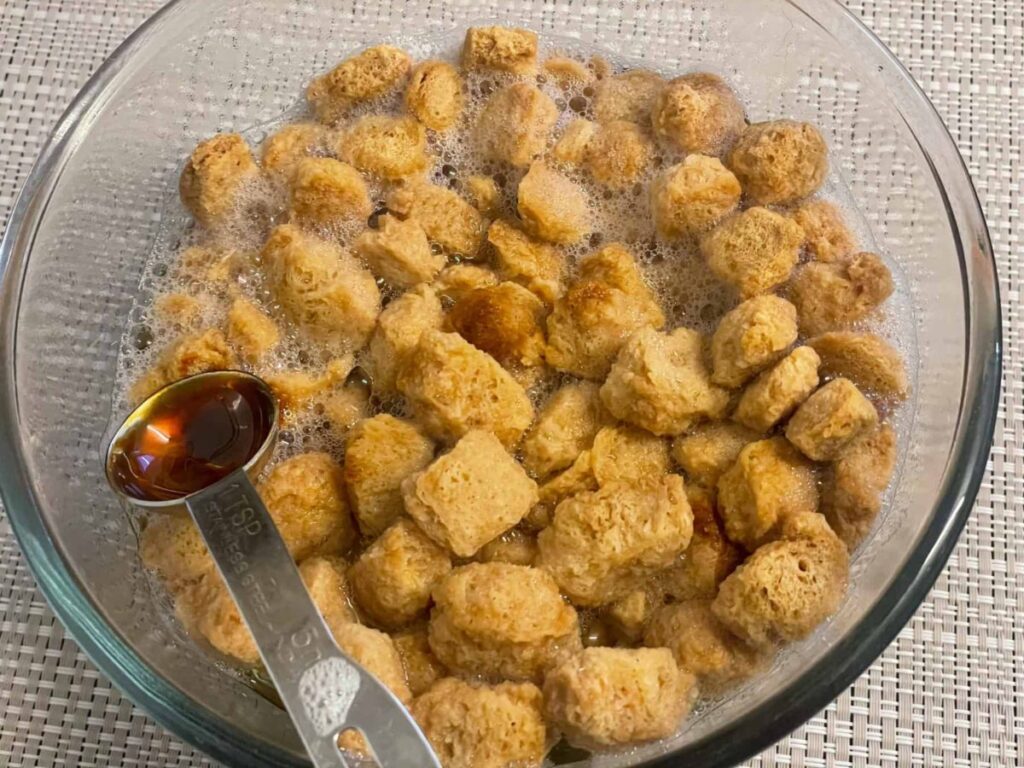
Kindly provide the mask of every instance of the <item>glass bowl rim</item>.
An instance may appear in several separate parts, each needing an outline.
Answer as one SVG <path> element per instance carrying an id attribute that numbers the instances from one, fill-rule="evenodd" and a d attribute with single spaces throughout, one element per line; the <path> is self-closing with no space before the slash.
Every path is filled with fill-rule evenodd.
<path id="1" fill-rule="evenodd" d="M 937 111 L 909 72 L 865 24 L 838 0 L 783 0 L 835 38 L 840 33 L 855 40 L 847 48 L 865 47 L 908 105 L 937 127 L 937 147 L 920 144 L 942 196 L 960 259 L 962 286 L 967 300 L 965 364 L 959 416 L 943 482 L 930 524 L 915 544 L 904 565 L 866 615 L 815 663 L 761 704 L 725 726 L 675 752 L 647 760 L 643 766 L 670 766 L 685 752 L 687 758 L 705 766 L 732 766 L 770 746 L 807 721 L 854 681 L 891 642 L 917 609 L 943 568 L 965 524 L 985 471 L 997 415 L 1002 369 L 1001 314 L 996 266 L 984 215 L 964 161 Z M 234 765 L 244 754 L 247 766 L 306 766 L 291 753 L 264 742 L 256 755 L 250 738 L 150 669 L 123 637 L 109 627 L 63 560 L 40 512 L 23 455 L 18 422 L 14 364 L 0 367 L 0 494 L 16 537 L 39 586 L 52 609 L 84 652 L 124 693 L 163 726 L 219 760 Z M 106 60 L 79 91 L 55 127 L 16 200 L 0 245 L 0 360 L 13 362 L 20 295 L 32 244 L 52 191 L 76 145 L 76 137 L 89 129 L 91 115 L 134 56 L 171 21 L 202 0 L 172 0 L 141 24 Z M 829 16 L 830 28 L 802 5 L 813 5 Z M 913 121 L 894 103 L 916 139 Z M 948 197 L 953 186 L 964 196 L 954 202 Z M 968 248 L 977 248 L 978 256 L 964 257 Z"/>

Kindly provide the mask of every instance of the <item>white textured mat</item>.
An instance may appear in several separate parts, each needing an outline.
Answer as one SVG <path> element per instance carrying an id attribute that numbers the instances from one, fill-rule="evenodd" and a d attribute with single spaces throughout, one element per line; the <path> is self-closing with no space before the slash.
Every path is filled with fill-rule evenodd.
<path id="1" fill-rule="evenodd" d="M 1024 189 L 1021 134 L 1024 130 L 1024 0 L 849 0 L 849 6 L 892 48 L 925 89 L 944 118 L 965 157 L 986 213 L 999 266 L 1004 314 L 1004 392 L 989 469 L 969 524 L 945 571 L 922 607 L 880 659 L 841 697 L 803 727 L 749 764 L 753 766 L 912 766 L 975 767 L 1024 765 L 1024 444 L 1024 319 L 1021 315 L 1021 267 L 1024 262 L 1021 223 Z M 159 728 L 114 689 L 68 639 L 40 596 L 0 510 L 0 766 L 144 766 L 151 767 L 212 765 L 208 760 Z M 83 82 L 117 44 L 162 3 L 157 0 L 0 0 L 0 223 L 5 223 L 14 198 L 55 121 Z"/>

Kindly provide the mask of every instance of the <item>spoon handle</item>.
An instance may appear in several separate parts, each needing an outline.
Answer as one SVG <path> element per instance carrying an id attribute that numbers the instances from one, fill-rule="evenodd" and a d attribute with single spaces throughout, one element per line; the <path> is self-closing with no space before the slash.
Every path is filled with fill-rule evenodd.
<path id="1" fill-rule="evenodd" d="M 186 504 L 257 646 L 266 667 L 312 761 L 317 768 L 349 768 L 337 744 L 338 732 L 354 727 L 362 731 L 382 768 L 440 767 L 426 739 L 408 713 L 392 693 L 339 649 L 310 597 L 274 523 L 244 470 L 240 470 L 186 499 Z"/>

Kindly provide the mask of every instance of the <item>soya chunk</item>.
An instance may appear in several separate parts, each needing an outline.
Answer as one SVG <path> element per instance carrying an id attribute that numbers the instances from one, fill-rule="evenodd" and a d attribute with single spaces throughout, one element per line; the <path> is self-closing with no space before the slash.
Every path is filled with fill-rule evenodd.
<path id="1" fill-rule="evenodd" d="M 712 604 L 713 614 L 727 629 L 749 644 L 759 648 L 769 648 L 777 642 L 795 641 L 806 637 L 819 624 L 836 611 L 845 593 L 849 572 L 849 558 L 844 544 L 825 526 L 820 536 L 773 541 L 759 548 L 723 582 Z"/>
<path id="2" fill-rule="evenodd" d="M 779 360 L 797 337 L 797 315 L 795 307 L 784 299 L 771 295 L 754 297 L 742 303 L 722 317 L 712 339 L 711 352 L 713 369 L 712 381 L 722 386 L 733 388 L 740 386 L 752 376 Z"/>
<path id="3" fill-rule="evenodd" d="M 423 332 L 441 329 L 444 319 L 440 300 L 433 290 L 421 286 L 402 295 L 388 304 L 381 313 L 369 345 L 368 363 L 372 376 L 372 385 L 375 392 L 382 396 L 394 394 L 398 370 L 416 348 Z"/>
<path id="4" fill-rule="evenodd" d="M 791 414 L 819 386 L 818 367 L 820 360 L 816 352 L 810 346 L 803 346 L 796 349 L 770 369 L 764 372 L 746 388 L 733 414 L 735 420 L 754 430 L 765 433 Z"/>
<path id="5" fill-rule="evenodd" d="M 851 551 L 865 538 L 881 509 L 883 495 L 895 468 L 897 445 L 895 432 L 888 424 L 881 424 L 875 429 L 862 435 L 847 446 L 833 463 L 831 469 L 826 475 L 822 490 L 822 510 L 831 527 Z"/>
<path id="6" fill-rule="evenodd" d="M 327 73 L 313 80 L 307 89 L 307 99 L 318 119 L 324 123 L 334 123 L 355 105 L 372 100 L 398 86 L 408 73 L 411 63 L 409 56 L 403 51 L 390 45 L 379 45 L 367 49 L 341 63 Z"/>
<path id="7" fill-rule="evenodd" d="M 582 188 L 565 176 L 548 166 L 542 161 L 535 161 L 518 185 L 517 204 L 525 228 L 535 236 L 546 241 L 559 244 L 569 244 L 577 242 L 590 232 L 590 214 L 588 201 Z"/>
<path id="8" fill-rule="evenodd" d="M 383 115 L 369 115 L 361 118 L 342 134 L 337 145 L 338 154 L 361 171 L 388 180 L 396 180 L 419 173 L 426 169 L 431 161 L 427 154 L 426 131 L 423 125 L 413 117 L 394 117 Z"/>
<path id="9" fill-rule="evenodd" d="M 248 145 L 240 134 L 217 134 L 200 143 L 192 152 L 181 174 L 179 185 L 180 197 L 185 206 L 202 225 L 215 228 L 240 210 L 239 203 L 246 187 L 254 182 L 259 176 L 259 169 Z"/>
<path id="10" fill-rule="evenodd" d="M 413 219 L 401 221 L 389 215 L 380 216 L 378 229 L 365 231 L 355 242 L 355 250 L 367 263 L 373 272 L 395 287 L 405 289 L 422 282 L 430 282 L 445 265 L 444 255 L 432 251 L 426 234 L 420 225 Z"/>
<path id="11" fill-rule="evenodd" d="M 859 387 L 876 395 L 901 399 L 907 396 L 909 389 L 907 373 L 901 355 L 882 338 L 870 332 L 836 331 L 819 335 L 809 340 L 808 344 L 820 355 L 822 371 L 827 376 L 847 378 Z"/>
<path id="12" fill-rule="evenodd" d="M 289 215 L 293 221 L 304 226 L 332 230 L 345 225 L 360 222 L 368 216 L 372 209 L 367 186 L 361 175 L 353 166 L 332 158 L 322 157 L 307 157 L 298 161 L 290 178 L 290 196 Z"/>
<path id="13" fill-rule="evenodd" d="M 428 238 L 450 253 L 471 257 L 475 255 L 481 245 L 486 225 L 479 212 L 458 194 L 447 188 L 427 183 L 421 179 L 409 179 L 388 197 L 388 208 L 403 218 L 412 219 L 421 226 Z"/>
<path id="14" fill-rule="evenodd" d="M 818 129 L 812 125 L 791 120 L 777 120 L 749 125 L 743 131 L 728 157 L 727 164 L 739 179 L 748 198 L 757 205 L 783 205 L 795 202 L 816 192 L 823 183 L 828 172 L 828 152 L 826 143 Z"/>
<path id="15" fill-rule="evenodd" d="M 723 153 L 745 127 L 745 116 L 743 107 L 736 95 L 721 78 L 711 73 L 697 72 L 675 78 L 659 93 L 653 105 L 651 120 L 655 133 L 659 138 L 677 149 L 689 154 L 698 153 L 715 156 Z"/>
<path id="16" fill-rule="evenodd" d="M 582 748 L 595 749 L 666 737 L 674 733 L 688 712 L 697 693 L 694 677 L 678 668 L 669 650 L 664 648 L 644 648 L 636 649 L 595 647 L 586 649 L 577 656 L 566 661 L 548 675 L 544 685 L 545 712 L 571 743 Z"/>
<path id="17" fill-rule="evenodd" d="M 720 279 L 736 288 L 743 299 L 767 293 L 786 281 L 798 261 L 803 231 L 791 220 L 765 208 L 756 207 L 748 209 L 725 220 L 703 237 L 700 244 L 700 249 L 712 272 Z"/>
<path id="18" fill-rule="evenodd" d="M 522 446 L 523 465 L 536 477 L 543 477 L 570 466 L 580 453 L 591 446 L 596 435 L 605 420 L 596 385 L 589 382 L 580 382 L 566 385 L 555 392 L 542 407 L 534 423 L 525 437 Z"/>
<path id="19" fill-rule="evenodd" d="M 539 682 L 547 669 L 559 660 L 581 648 L 576 610 L 562 599 L 557 586 L 546 572 L 531 567 L 494 562 L 490 563 L 474 563 L 454 569 L 434 590 L 435 607 L 432 612 L 429 628 L 429 639 L 432 650 L 449 669 L 467 676 Z"/>
<path id="20" fill-rule="evenodd" d="M 457 334 L 434 331 L 426 331 L 400 368 L 397 377 L 397 388 L 406 398 L 420 422 L 431 435 L 444 441 L 454 441 L 473 429 L 485 429 L 493 432 L 506 447 L 513 447 L 533 420 L 533 406 L 523 388 L 489 355 L 474 347 Z"/>
<path id="21" fill-rule="evenodd" d="M 842 262 L 828 263 L 813 262 L 800 267 L 794 275 L 789 287 L 788 297 L 797 308 L 801 332 L 806 335 L 813 336 L 846 327 L 863 318 L 873 311 L 893 293 L 894 285 L 890 271 L 878 256 L 870 253 L 860 253 Z"/>
<path id="22" fill-rule="evenodd" d="M 656 73 L 644 70 L 630 70 L 622 73 L 601 79 L 596 86 L 593 106 L 596 119 L 599 123 L 606 123 L 622 120 L 643 124 L 649 120 L 652 105 L 666 82 Z"/>
<path id="23" fill-rule="evenodd" d="M 442 131 L 452 126 L 461 115 L 463 104 L 463 81 L 455 68 L 443 61 L 432 60 L 421 62 L 412 71 L 405 95 L 405 104 L 408 111 L 421 123 L 427 127 L 437 131 Z"/>
<path id="24" fill-rule="evenodd" d="M 715 693 L 753 674 L 765 659 L 755 650 L 749 647 L 722 625 L 712 612 L 710 600 L 692 600 L 663 606 L 656 611 L 644 638 L 645 645 L 654 648 L 666 648 L 671 651 L 680 669 L 695 675 L 702 692 Z"/>
<path id="25" fill-rule="evenodd" d="M 346 500 L 342 467 L 325 453 L 305 453 L 294 456 L 277 465 L 258 486 L 259 493 L 294 559 L 298 562 L 313 555 L 329 555 L 341 553 L 355 542 L 357 534 Z"/>
<path id="26" fill-rule="evenodd" d="M 470 557 L 486 543 L 516 525 L 537 501 L 537 485 L 491 433 L 473 429 L 466 433 L 451 451 L 437 459 L 424 470 L 409 477 L 401 484 L 406 510 L 430 538 L 462 557 Z"/>
<path id="27" fill-rule="evenodd" d="M 280 332 L 274 320 L 252 302 L 240 296 L 234 300 L 227 314 L 226 337 L 229 343 L 237 350 L 242 358 L 251 363 L 257 363 L 279 344 Z"/>
<path id="28" fill-rule="evenodd" d="M 538 565 L 551 573 L 563 591 L 577 604 L 595 606 L 609 603 L 625 595 L 656 570 L 668 566 L 689 544 L 692 533 L 692 513 L 679 476 L 669 475 L 640 484 L 612 483 L 595 492 L 580 493 L 561 502 L 556 508 L 551 525 L 540 533 Z"/>
<path id="29" fill-rule="evenodd" d="M 760 438 L 759 433 L 740 425 L 727 422 L 718 422 L 697 427 L 685 434 L 675 438 L 672 444 L 672 455 L 676 462 L 685 470 L 688 480 L 708 488 L 713 488 L 722 474 L 732 466 L 743 447 Z"/>
<path id="30" fill-rule="evenodd" d="M 346 447 L 344 474 L 348 497 L 362 533 L 367 536 L 376 536 L 385 530 L 404 510 L 401 489 L 402 481 L 426 467 L 434 458 L 434 445 L 414 424 L 400 420 L 388 414 L 379 414 L 357 424 L 350 432 Z"/>
<path id="31" fill-rule="evenodd" d="M 474 346 L 490 355 L 505 367 L 514 370 L 540 365 L 543 361 L 545 342 L 544 328 L 545 306 L 541 300 L 527 289 L 514 282 L 504 282 L 494 286 L 478 288 L 470 291 L 456 301 L 448 314 L 448 324 Z"/>
<path id="32" fill-rule="evenodd" d="M 818 262 L 834 262 L 845 258 L 854 252 L 856 245 L 856 239 L 845 223 L 842 215 L 835 205 L 825 200 L 814 199 L 801 202 L 791 214 L 794 221 L 800 226 L 804 233 L 804 247 Z"/>
<path id="33" fill-rule="evenodd" d="M 734 465 L 718 479 L 718 506 L 728 537 L 750 551 L 777 535 L 780 525 L 789 517 L 816 510 L 818 501 L 816 479 L 811 466 L 784 438 L 778 437 L 751 443 L 742 449 Z"/>
<path id="34" fill-rule="evenodd" d="M 612 244 L 580 260 L 578 279 L 556 303 L 547 323 L 548 335 L 547 362 L 555 368 L 592 380 L 604 379 L 620 349 L 633 331 L 648 326 L 659 329 L 665 322 L 664 315 L 650 290 L 646 285 L 632 256 L 622 245 Z"/>
<path id="35" fill-rule="evenodd" d="M 515 83 L 500 89 L 490 96 L 474 128 L 474 136 L 480 151 L 486 158 L 518 167 L 526 167 L 544 151 L 551 131 L 558 117 L 558 111 L 553 101 L 536 87 L 525 83 Z"/>
<path id="36" fill-rule="evenodd" d="M 670 167 L 660 174 L 651 186 L 651 208 L 658 234 L 667 240 L 698 236 L 735 211 L 740 203 L 741 189 L 738 179 L 716 158 L 691 153 L 680 163 Z"/>
<path id="37" fill-rule="evenodd" d="M 877 424 L 878 416 L 874 407 L 853 383 L 846 379 L 838 378 L 827 383 L 805 401 L 790 420 L 786 428 L 786 437 L 808 457 L 818 461 L 832 460 L 853 440 Z"/>
<path id="38" fill-rule="evenodd" d="M 430 603 L 432 589 L 451 571 L 451 563 L 447 551 L 428 538 L 414 522 L 408 519 L 400 519 L 380 535 L 363 553 L 349 571 L 353 596 L 362 610 L 377 625 L 390 628 L 401 627 L 424 615 Z"/>
<path id="39" fill-rule="evenodd" d="M 677 435 L 704 418 L 717 418 L 724 414 L 729 398 L 727 391 L 711 384 L 710 374 L 703 361 L 703 338 L 695 331 L 680 327 L 668 335 L 646 327 L 634 333 L 620 351 L 600 392 L 602 401 L 610 413 L 620 419 L 659 435 Z"/>
<path id="40" fill-rule="evenodd" d="M 271 289 L 285 316 L 311 340 L 338 351 L 347 351 L 360 347 L 365 343 L 373 329 L 380 311 L 380 294 L 372 274 L 360 265 L 356 259 L 333 242 L 308 235 L 293 225 L 286 224 L 276 227 L 263 247 L 262 256 Z"/>
<path id="41" fill-rule="evenodd" d="M 495 70 L 520 75 L 528 75 L 536 72 L 537 44 L 537 36 L 535 32 L 526 29 L 495 26 L 488 27 L 472 27 L 467 30 L 462 52 L 462 65 L 469 70 Z"/>
<path id="42" fill-rule="evenodd" d="M 562 277 L 564 270 L 564 259 L 555 246 L 534 239 L 509 222 L 500 219 L 493 222 L 488 229 L 487 240 L 494 247 L 496 267 L 504 279 L 514 281 L 523 285 L 548 304 L 552 304 L 562 293 Z"/>
<path id="43" fill-rule="evenodd" d="M 540 690 L 531 683 L 501 683 L 493 686 L 445 677 L 414 701 L 411 711 L 445 768 L 508 768 L 512 766 L 527 768 L 539 768 L 548 745 Z"/>
<path id="44" fill-rule="evenodd" d="M 653 145 L 638 125 L 627 121 L 615 121 L 607 124 L 600 125 L 587 145 L 585 156 L 585 166 L 596 182 L 613 189 L 621 189 L 637 183 L 646 172 L 653 156 Z"/>

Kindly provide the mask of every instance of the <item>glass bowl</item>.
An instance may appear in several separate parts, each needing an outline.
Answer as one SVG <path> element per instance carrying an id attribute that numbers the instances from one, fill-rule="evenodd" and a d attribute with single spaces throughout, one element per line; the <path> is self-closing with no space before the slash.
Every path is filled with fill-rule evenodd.
<path id="1" fill-rule="evenodd" d="M 905 70 L 874 36 L 834 0 L 704 0 L 686 3 L 546 0 L 365 3 L 360 0 L 177 0 L 164 8 L 132 35 L 96 73 L 63 116 L 17 203 L 0 250 L 0 483 L 7 512 L 38 583 L 70 633 L 105 673 L 163 725 L 225 763 L 251 767 L 307 764 L 284 712 L 209 658 L 176 626 L 169 604 L 140 569 L 133 529 L 104 480 L 101 452 L 112 417 L 112 395 L 123 336 L 151 249 L 167 234 L 166 221 L 182 159 L 198 140 L 214 132 L 263 125 L 298 103 L 304 83 L 354 49 L 382 39 L 399 40 L 415 54 L 421 40 L 458 39 L 461 29 L 485 21 L 519 24 L 669 72 L 709 67 L 735 82 L 754 119 L 788 115 L 816 122 L 830 141 L 833 163 L 881 251 L 896 265 L 907 301 L 906 348 L 915 349 L 913 403 L 904 410 L 902 462 L 875 532 L 854 557 L 850 594 L 837 615 L 808 640 L 787 650 L 764 676 L 696 713 L 675 738 L 590 761 L 590 765 L 731 765 L 771 744 L 825 706 L 875 659 L 917 608 L 945 562 L 970 511 L 986 463 L 996 410 L 1000 370 L 1000 321 L 995 270 L 985 224 L 968 174 L 938 115 Z"/>

